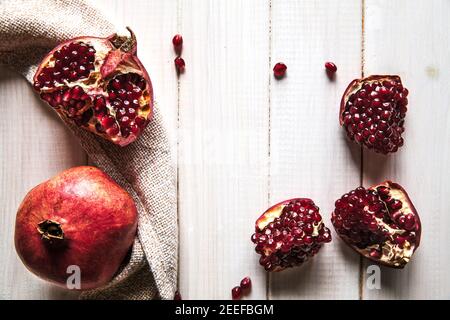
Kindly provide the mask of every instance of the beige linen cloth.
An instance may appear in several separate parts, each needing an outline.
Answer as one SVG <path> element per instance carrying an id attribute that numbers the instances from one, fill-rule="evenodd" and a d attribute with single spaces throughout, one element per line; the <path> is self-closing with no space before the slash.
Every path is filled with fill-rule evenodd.
<path id="1" fill-rule="evenodd" d="M 83 292 L 81 298 L 96 299 L 172 299 L 177 286 L 177 245 L 176 170 L 171 157 L 168 138 L 158 108 L 155 108 L 154 117 L 139 139 L 123 149 L 77 127 L 67 124 L 70 129 L 79 139 L 80 143 L 94 163 L 130 193 L 134 199 L 139 212 L 139 220 L 138 233 L 132 250 L 131 257 L 111 282 L 104 288 Z M 0 0 L 0 64 L 9 65 L 26 77 L 30 83 L 38 64 L 49 50 L 63 40 L 79 36 L 106 36 L 116 32 L 116 27 L 87 2 L 80 0 Z M 42 107 L 49 108 L 46 104 L 42 103 Z"/>

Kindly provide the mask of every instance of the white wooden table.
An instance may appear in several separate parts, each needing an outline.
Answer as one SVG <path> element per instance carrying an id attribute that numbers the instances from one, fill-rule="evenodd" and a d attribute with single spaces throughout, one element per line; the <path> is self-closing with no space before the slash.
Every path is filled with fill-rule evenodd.
<path id="1" fill-rule="evenodd" d="M 253 281 L 252 299 L 347 299 L 450 298 L 450 112 L 450 2 L 445 0 L 427 1 L 416 0 L 388 1 L 365 0 L 325 1 L 273 0 L 198 0 L 108 1 L 95 1 L 95 5 L 106 8 L 117 22 L 132 26 L 139 39 L 139 56 L 150 72 L 158 105 L 166 117 L 178 161 L 180 246 L 179 287 L 184 298 L 229 299 L 231 288 L 249 274 Z M 268 275 L 258 264 L 250 238 L 256 217 L 272 203 L 295 196 L 311 197 L 319 206 L 330 228 L 329 217 L 337 198 L 362 183 L 366 186 L 389 178 L 399 182 L 407 189 L 421 216 L 423 227 L 422 243 L 413 260 L 403 271 L 381 268 L 382 290 L 369 290 L 366 285 L 366 269 L 368 265 L 336 237 L 310 262 L 299 268 Z M 22 198 L 30 188 L 67 168 L 88 163 L 86 155 L 50 108 L 43 104 L 21 77 L 3 68 L 0 73 L 1 206 L 0 228 L 0 299 L 34 299 L 75 298 L 76 294 L 49 286 L 28 273 L 16 256 L 13 245 L 13 229 L 16 210 Z M 404 147 L 396 154 L 386 157 L 376 155 L 347 142 L 338 123 L 338 109 L 341 96 L 348 83 L 362 74 L 399 74 L 410 92 Z M 177 79 L 173 64 L 172 36 L 180 32 L 184 38 L 183 56 L 187 63 L 186 73 Z M 271 69 L 278 60 L 288 65 L 288 76 L 279 82 L 273 79 Z M 329 59 L 339 66 L 336 81 L 329 81 L 322 66 Z"/>

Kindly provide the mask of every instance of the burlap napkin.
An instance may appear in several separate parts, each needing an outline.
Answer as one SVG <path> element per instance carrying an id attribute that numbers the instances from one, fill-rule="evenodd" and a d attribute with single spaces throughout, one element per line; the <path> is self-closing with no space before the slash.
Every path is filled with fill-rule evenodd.
<path id="1" fill-rule="evenodd" d="M 116 146 L 78 127 L 67 124 L 72 132 L 79 138 L 80 143 L 94 163 L 108 174 L 133 196 L 139 212 L 139 223 L 138 232 L 129 261 L 109 285 L 103 288 L 82 293 L 82 298 L 101 299 L 152 299 L 160 297 L 164 299 L 172 299 L 175 291 L 177 279 L 177 241 L 176 178 L 176 171 L 171 158 L 169 143 L 159 110 L 155 108 L 154 118 L 137 141 L 124 148 Z M 63 40 L 85 35 L 92 36 L 106 36 L 116 31 L 115 26 L 87 3 L 82 0 L 0 0 L 0 64 L 9 65 L 26 77 L 30 83 L 38 64 L 47 51 Z M 49 108 L 43 102 L 42 107 Z"/>

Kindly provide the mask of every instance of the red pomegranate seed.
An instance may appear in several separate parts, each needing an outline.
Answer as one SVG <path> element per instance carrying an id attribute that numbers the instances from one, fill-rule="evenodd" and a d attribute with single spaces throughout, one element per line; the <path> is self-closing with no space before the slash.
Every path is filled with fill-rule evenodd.
<path id="1" fill-rule="evenodd" d="M 237 286 L 232 289 L 232 296 L 233 300 L 237 300 L 240 299 L 242 294 L 242 290 L 240 286 Z"/>
<path id="2" fill-rule="evenodd" d="M 185 68 L 185 62 L 183 58 L 179 57 L 178 57 L 174 60 L 175 66 L 176 68 L 178 73 L 180 73 L 184 72 Z"/>
<path id="3" fill-rule="evenodd" d="M 181 295 L 179 291 L 176 291 L 174 296 L 174 300 L 182 300 L 182 299 Z"/>
<path id="4" fill-rule="evenodd" d="M 174 50 L 178 53 L 180 53 L 182 48 L 183 43 L 183 39 L 181 35 L 180 34 L 176 34 L 173 38 L 172 41 L 174 48 Z"/>
<path id="5" fill-rule="evenodd" d="M 119 133 L 120 131 L 119 127 L 115 122 L 110 128 L 106 129 L 106 131 L 108 134 L 115 135 Z"/>
<path id="6" fill-rule="evenodd" d="M 138 134 L 140 130 L 138 126 L 136 124 L 132 122 L 130 125 L 130 129 L 132 133 L 136 135 Z"/>
<path id="7" fill-rule="evenodd" d="M 246 277 L 242 279 L 240 283 L 240 287 L 244 290 L 247 290 L 251 288 L 251 281 L 250 277 Z"/>
<path id="8" fill-rule="evenodd" d="M 280 63 L 276 63 L 273 69 L 274 74 L 275 78 L 280 79 L 284 77 L 287 69 L 287 67 L 284 63 L 278 62 Z"/>
<path id="9" fill-rule="evenodd" d="M 325 68 L 328 73 L 333 74 L 337 71 L 337 66 L 332 62 L 326 62 L 325 64 Z"/>
<path id="10" fill-rule="evenodd" d="M 102 123 L 101 123 L 103 127 L 108 128 L 110 128 L 115 122 L 115 120 L 113 116 L 108 115 L 108 116 L 103 117 L 102 119 Z"/>

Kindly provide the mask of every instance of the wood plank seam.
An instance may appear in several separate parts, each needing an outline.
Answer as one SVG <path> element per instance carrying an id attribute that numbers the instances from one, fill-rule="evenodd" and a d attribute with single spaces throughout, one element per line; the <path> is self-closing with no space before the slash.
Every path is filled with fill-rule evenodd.
<path id="1" fill-rule="evenodd" d="M 365 0 L 361 0 L 361 76 L 363 79 L 365 72 L 364 73 L 365 54 Z M 363 294 L 364 290 L 364 259 L 361 255 L 359 258 L 359 300 L 364 300 Z M 360 146 L 360 185 L 363 186 L 364 176 L 364 151 L 362 146 Z"/>
<path id="2" fill-rule="evenodd" d="M 268 160 L 268 168 L 267 187 L 268 185 L 267 193 L 268 207 L 272 206 L 271 205 L 271 144 L 271 94 L 272 76 L 271 72 L 272 62 L 272 0 L 269 0 L 269 14 L 268 18 L 269 20 L 268 24 L 269 26 L 268 42 L 269 40 L 268 49 L 268 74 L 269 78 L 268 85 Z M 270 273 L 266 273 L 266 300 L 270 300 Z"/>
<path id="3" fill-rule="evenodd" d="M 178 235 L 177 233 L 178 241 L 178 258 L 177 281 L 177 290 L 179 290 L 180 280 L 180 263 L 181 259 L 180 254 L 180 234 L 181 230 L 180 221 L 180 200 L 179 169 L 180 157 L 179 146 L 180 142 L 179 138 L 180 118 L 180 85 L 181 87 L 180 77 L 177 77 L 177 111 L 176 136 L 176 153 L 177 151 L 176 160 L 176 186 L 177 208 L 177 221 Z M 180 0 L 177 0 L 177 32 L 180 33 L 182 17 L 181 11 L 181 5 Z"/>

